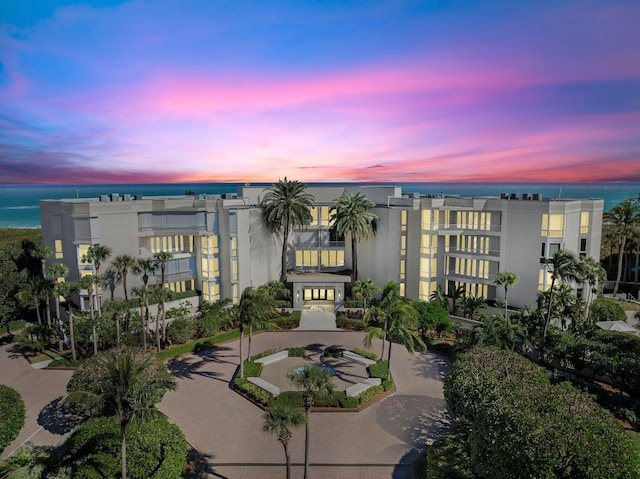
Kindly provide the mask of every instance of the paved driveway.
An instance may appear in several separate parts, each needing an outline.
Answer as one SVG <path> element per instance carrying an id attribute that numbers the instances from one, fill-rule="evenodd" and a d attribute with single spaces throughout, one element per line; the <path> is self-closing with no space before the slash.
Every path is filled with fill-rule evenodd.
<path id="1" fill-rule="evenodd" d="M 16 439 L 3 450 L 0 455 L 3 458 L 11 454 L 22 445 L 41 446 L 58 444 L 70 430 L 70 426 L 60 416 L 56 402 L 66 391 L 66 386 L 73 372 L 66 370 L 40 370 L 32 368 L 22 355 L 17 352 L 14 345 L 6 342 L 7 337 L 3 335 L 0 339 L 0 384 L 8 385 L 20 393 L 25 403 L 26 411 L 25 425 Z"/>
<path id="2" fill-rule="evenodd" d="M 409 464 L 436 438 L 451 426 L 451 420 L 446 410 L 442 387 L 442 379 L 448 366 L 447 359 L 435 354 L 425 353 L 411 357 L 404 348 L 394 345 L 392 352 L 392 369 L 398 391 L 361 412 L 312 412 L 311 423 L 310 478 L 402 479 L 411 477 Z M 171 361 L 168 366 L 179 382 L 178 391 L 167 393 L 159 408 L 182 429 L 190 443 L 209 460 L 209 478 L 271 479 L 284 477 L 284 456 L 282 447 L 275 437 L 261 431 L 263 411 L 230 390 L 229 384 L 238 363 L 239 340 Z M 303 346 L 318 350 L 334 344 L 350 348 L 362 347 L 363 333 L 323 331 L 319 332 L 291 331 L 258 334 L 253 338 L 252 353 L 275 347 Z M 294 431 L 290 445 L 294 478 L 301 477 L 304 454 L 304 429 Z M 378 353 L 381 345 L 377 341 L 371 350 Z"/>

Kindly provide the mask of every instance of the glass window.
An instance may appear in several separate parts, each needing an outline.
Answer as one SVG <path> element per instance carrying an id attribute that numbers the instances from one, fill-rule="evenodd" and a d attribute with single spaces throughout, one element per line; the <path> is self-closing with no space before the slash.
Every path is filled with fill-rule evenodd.
<path id="1" fill-rule="evenodd" d="M 422 210 L 421 215 L 421 228 L 424 230 L 430 230 L 431 228 L 431 210 L 425 209 L 427 210 Z"/>
<path id="2" fill-rule="evenodd" d="M 401 231 L 406 231 L 407 227 L 407 212 L 406 210 L 402 210 L 401 213 Z"/>
<path id="3" fill-rule="evenodd" d="M 580 227 L 580 233 L 587 233 L 589 232 L 590 212 L 586 211 L 588 212 L 581 212 Z"/>
<path id="4" fill-rule="evenodd" d="M 55 240 L 54 242 L 55 254 L 55 258 L 58 259 L 63 259 L 62 242 L 61 240 Z"/>

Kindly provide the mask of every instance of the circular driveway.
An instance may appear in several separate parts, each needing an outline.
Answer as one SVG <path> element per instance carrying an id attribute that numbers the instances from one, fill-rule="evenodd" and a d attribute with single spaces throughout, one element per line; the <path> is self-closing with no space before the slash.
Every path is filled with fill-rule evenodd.
<path id="1" fill-rule="evenodd" d="M 319 412 L 311 414 L 310 433 L 310 477 L 345 479 L 355 478 L 378 479 L 397 479 L 412 478 L 410 464 L 438 437 L 451 427 L 452 419 L 448 413 L 443 395 L 442 380 L 448 367 L 448 359 L 433 353 L 419 353 L 412 357 L 402 346 L 393 345 L 391 365 L 397 391 L 360 412 Z M 229 384 L 238 364 L 239 340 L 170 361 L 167 366 L 178 382 L 178 389 L 166 395 L 158 407 L 185 432 L 188 441 L 207 459 L 209 478 L 270 479 L 284 477 L 284 455 L 282 446 L 276 437 L 261 431 L 263 411 L 231 390 Z M 320 350 L 329 345 L 338 345 L 348 348 L 362 348 L 364 333 L 333 331 L 292 331 L 288 332 L 266 332 L 253 336 L 252 354 L 268 349 L 299 346 Z M 304 428 L 294 430 L 290 445 L 293 478 L 302 477 L 304 452 Z M 374 343 L 371 350 L 379 354 L 381 346 L 379 341 Z M 246 354 L 247 341 L 245 337 L 242 351 Z"/>

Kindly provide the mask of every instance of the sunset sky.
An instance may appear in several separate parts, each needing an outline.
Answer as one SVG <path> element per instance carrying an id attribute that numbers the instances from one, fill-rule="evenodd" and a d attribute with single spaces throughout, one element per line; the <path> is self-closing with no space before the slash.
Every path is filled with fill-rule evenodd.
<path id="1" fill-rule="evenodd" d="M 286 176 L 303 181 L 425 181 L 554 181 L 559 182 L 640 181 L 640 0 L 317 1 L 169 0 L 100 1 L 4 0 L 0 2 L 0 183 L 221 182 L 270 182 Z"/>

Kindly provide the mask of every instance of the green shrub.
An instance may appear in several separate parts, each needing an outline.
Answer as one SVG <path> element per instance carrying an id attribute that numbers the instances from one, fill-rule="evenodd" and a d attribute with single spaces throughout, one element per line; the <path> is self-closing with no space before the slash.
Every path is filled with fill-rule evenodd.
<path id="1" fill-rule="evenodd" d="M 292 306 L 291 300 L 281 299 L 277 299 L 276 301 L 275 299 L 275 304 L 276 308 L 291 308 Z"/>
<path id="2" fill-rule="evenodd" d="M 372 386 L 363 392 L 358 396 L 359 403 L 362 404 L 368 403 L 370 401 L 376 396 L 384 391 L 383 387 L 380 385 Z"/>
<path id="3" fill-rule="evenodd" d="M 470 453 L 468 445 L 468 432 L 466 428 L 459 426 L 444 436 L 436 440 L 428 449 L 426 460 L 426 470 L 428 479 L 474 479 L 476 478 L 471 469 L 471 464 Z"/>
<path id="4" fill-rule="evenodd" d="M 387 380 L 386 379 L 381 382 L 383 383 L 381 383 L 384 390 L 386 392 L 392 389 L 394 385 L 393 378 L 391 378 Z"/>
<path id="5" fill-rule="evenodd" d="M 333 345 L 326 347 L 324 351 L 324 356 L 330 358 L 338 358 L 343 356 L 343 353 L 344 349 L 336 345 Z"/>
<path id="6" fill-rule="evenodd" d="M 278 352 L 281 350 L 276 348 L 272 348 L 263 351 L 259 353 L 252 356 L 251 355 L 250 361 L 254 361 L 261 358 L 265 357 Z"/>
<path id="7" fill-rule="evenodd" d="M 364 306 L 364 301 L 362 300 L 353 299 L 349 300 L 345 300 L 344 303 L 344 308 L 363 308 Z"/>
<path id="8" fill-rule="evenodd" d="M 363 357 L 373 360 L 377 361 L 378 357 L 375 353 L 357 348 L 353 348 L 353 352 Z"/>
<path id="9" fill-rule="evenodd" d="M 262 369 L 262 364 L 252 361 L 244 360 L 243 369 L 244 367 L 244 377 L 259 377 Z"/>
<path id="10" fill-rule="evenodd" d="M 589 318 L 593 323 L 601 321 L 621 321 L 626 322 L 627 318 L 626 314 L 622 306 L 617 301 L 602 297 L 598 297 L 592 303 L 589 312 Z"/>
<path id="11" fill-rule="evenodd" d="M 195 324 L 191 319 L 187 318 L 177 318 L 172 321 L 167 327 L 167 334 L 177 343 L 184 343 L 190 339 L 194 337 L 196 330 Z"/>
<path id="12" fill-rule="evenodd" d="M 0 450 L 3 449 L 17 437 L 24 424 L 25 416 L 25 409 L 24 402 L 19 393 L 10 387 L 5 385 L 0 385 Z"/>
<path id="13" fill-rule="evenodd" d="M 338 399 L 339 402 L 341 407 L 350 409 L 353 408 L 357 408 L 359 404 L 358 399 L 357 397 L 350 397 L 345 395 L 344 397 Z"/>
<path id="14" fill-rule="evenodd" d="M 274 319 L 276 320 L 271 321 L 280 329 L 283 330 L 288 330 L 298 328 L 300 323 L 300 318 L 284 317 Z"/>
<path id="15" fill-rule="evenodd" d="M 377 363 L 373 364 L 368 367 L 370 377 L 379 378 L 386 380 L 388 375 L 388 364 L 387 360 L 379 360 Z"/>
<path id="16" fill-rule="evenodd" d="M 236 388 L 257 402 L 264 405 L 268 404 L 271 399 L 270 393 L 256 385 L 244 380 L 237 379 L 235 383 Z"/>
<path id="17" fill-rule="evenodd" d="M 276 404 L 282 404 L 289 405 L 295 407 L 304 407 L 304 403 L 303 398 L 302 391 L 282 391 L 278 397 L 272 399 L 269 403 L 270 407 Z"/>
<path id="18" fill-rule="evenodd" d="M 360 331 L 366 329 L 367 323 L 363 320 L 351 319 L 339 314 L 336 319 L 336 324 L 338 328 L 346 330 L 351 330 Z"/>
<path id="19" fill-rule="evenodd" d="M 75 368 L 79 367 L 83 361 L 79 360 L 74 361 L 66 358 L 62 358 L 60 359 L 56 359 L 50 362 L 47 367 L 50 368 Z"/>
<path id="20" fill-rule="evenodd" d="M 177 426 L 168 422 L 166 418 L 161 417 L 149 422 L 139 421 L 131 423 L 126 432 L 128 477 L 132 479 L 179 479 L 186 463 L 187 455 L 187 443 L 183 434 Z M 93 419 L 80 426 L 65 442 L 65 451 L 62 461 L 62 465 L 69 468 L 71 477 L 78 479 L 88 479 L 119 476 L 120 466 L 120 431 L 118 425 L 112 416 Z"/>
<path id="21" fill-rule="evenodd" d="M 289 348 L 285 348 L 287 349 L 289 353 L 289 357 L 305 357 L 306 353 L 306 349 L 303 347 L 291 347 Z"/>

